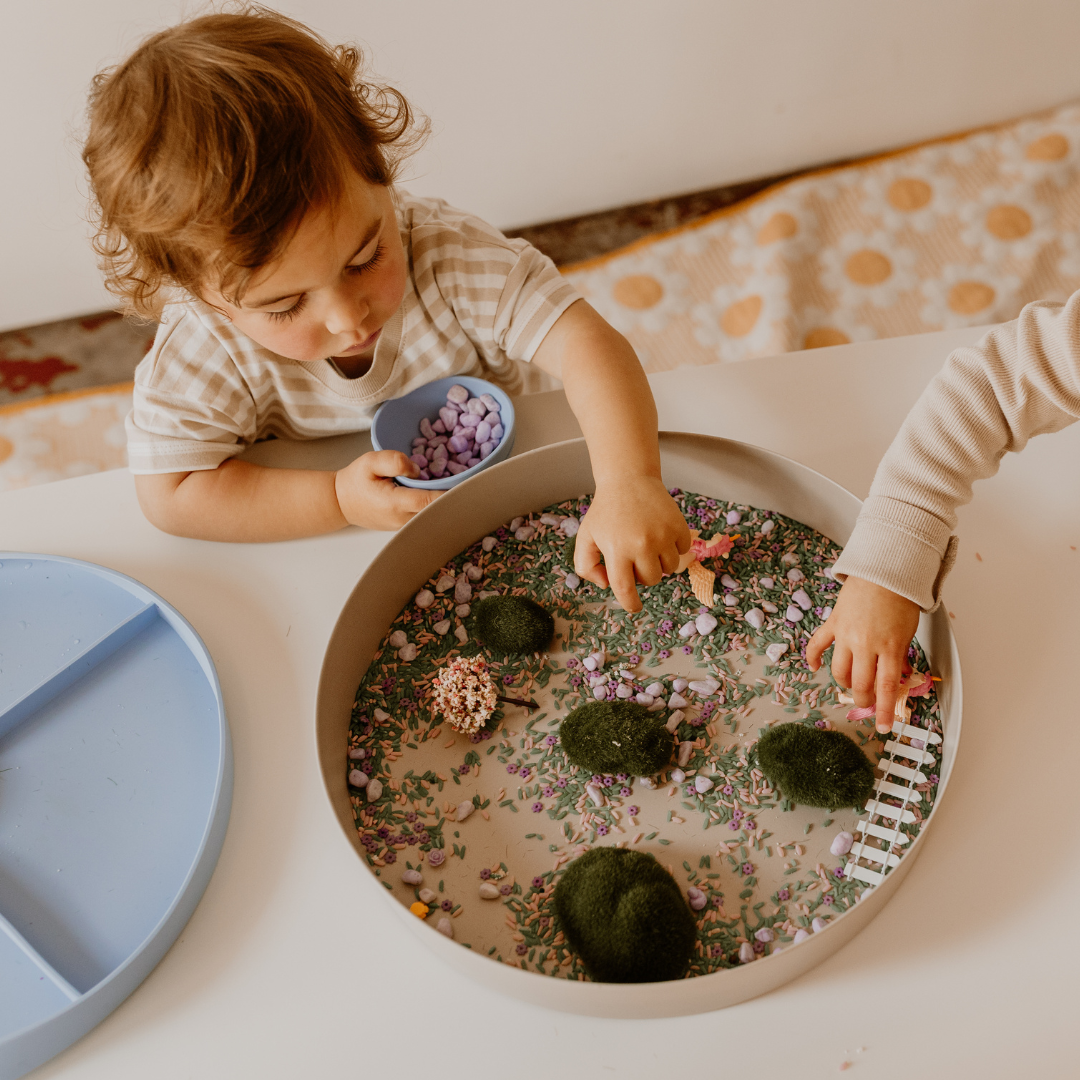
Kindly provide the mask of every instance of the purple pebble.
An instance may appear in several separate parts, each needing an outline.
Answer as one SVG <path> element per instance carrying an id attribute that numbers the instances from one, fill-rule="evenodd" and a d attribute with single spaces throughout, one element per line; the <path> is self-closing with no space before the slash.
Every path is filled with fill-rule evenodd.
<path id="1" fill-rule="evenodd" d="M 438 444 L 433 449 L 429 461 L 433 459 L 442 458 L 444 459 L 449 455 L 445 444 Z"/>
<path id="2" fill-rule="evenodd" d="M 446 444 L 449 438 L 445 435 L 439 435 L 427 441 L 433 447 Z"/>
<path id="3" fill-rule="evenodd" d="M 447 464 L 447 470 L 456 475 L 466 470 L 466 466 L 462 465 L 454 461 L 452 461 Z"/>
<path id="4" fill-rule="evenodd" d="M 419 479 L 424 480 L 431 480 L 431 475 L 427 469 L 421 469 L 419 475 Z"/>
<path id="5" fill-rule="evenodd" d="M 503 424 L 499 423 L 492 427 L 491 432 L 491 438 L 497 442 L 502 440 L 504 433 Z"/>
<path id="6" fill-rule="evenodd" d="M 463 465 L 468 465 L 472 455 L 470 451 L 467 451 L 456 455 L 455 461 Z"/>
<path id="7" fill-rule="evenodd" d="M 485 405 L 488 412 L 494 412 L 498 413 L 500 410 L 500 406 L 497 400 L 492 395 L 485 393 L 480 396 L 479 400 Z"/>
<path id="8" fill-rule="evenodd" d="M 465 435 L 468 429 L 464 427 L 460 423 L 453 428 L 452 435 L 456 436 Z"/>
<path id="9" fill-rule="evenodd" d="M 468 459 L 467 464 L 470 467 L 480 464 L 481 458 L 477 457 L 472 457 Z"/>
<path id="10" fill-rule="evenodd" d="M 460 435 L 456 434 L 448 441 L 449 450 L 457 454 L 464 452 L 468 449 L 470 441 L 466 435 L 462 434 Z"/>
<path id="11" fill-rule="evenodd" d="M 475 438 L 477 442 L 481 444 L 488 441 L 491 435 L 491 426 L 486 420 L 482 420 L 477 426 L 475 430 Z"/>
<path id="12" fill-rule="evenodd" d="M 471 398 L 468 402 L 466 406 L 468 412 L 479 417 L 483 417 L 488 412 L 487 408 L 479 398 Z"/>
<path id="13" fill-rule="evenodd" d="M 432 424 L 432 430 L 439 434 L 445 434 L 446 428 L 441 418 L 436 420 Z"/>
<path id="14" fill-rule="evenodd" d="M 481 459 L 484 459 L 492 453 L 496 445 L 493 441 L 486 441 L 479 447 L 479 455 Z"/>
<path id="15" fill-rule="evenodd" d="M 435 478 L 440 478 L 444 476 L 447 468 L 447 463 L 445 458 L 436 458 L 430 465 L 428 470 L 431 476 Z"/>
<path id="16" fill-rule="evenodd" d="M 412 440 L 412 445 L 413 447 L 426 445 L 428 440 L 421 436 L 418 436 Z"/>
<path id="17" fill-rule="evenodd" d="M 411 456 L 411 460 L 423 471 L 428 466 L 428 459 L 421 453 L 415 453 Z"/>
<path id="18" fill-rule="evenodd" d="M 425 417 L 421 419 L 419 426 L 421 432 L 424 437 L 429 439 L 433 437 L 437 434 L 433 429 L 431 423 L 428 418 Z"/>
<path id="19" fill-rule="evenodd" d="M 463 405 L 469 398 L 469 391 L 463 386 L 458 383 L 451 387 L 447 393 L 447 402 L 452 405 Z"/>
<path id="20" fill-rule="evenodd" d="M 493 411 L 485 415 L 484 420 L 492 427 L 501 422 L 501 418 L 500 413 Z"/>
<path id="21" fill-rule="evenodd" d="M 480 417 L 475 413 L 464 413 L 461 418 L 461 425 L 466 429 L 471 431 L 473 429 L 481 422 Z"/>
<path id="22" fill-rule="evenodd" d="M 457 425 L 459 414 L 457 410 L 445 405 L 444 407 L 439 410 L 439 416 L 446 429 L 451 430 Z"/>

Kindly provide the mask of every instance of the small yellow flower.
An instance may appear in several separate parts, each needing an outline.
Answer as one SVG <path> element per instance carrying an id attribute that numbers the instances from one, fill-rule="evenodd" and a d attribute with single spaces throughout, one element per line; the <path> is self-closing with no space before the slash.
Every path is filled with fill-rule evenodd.
<path id="1" fill-rule="evenodd" d="M 429 906 L 420 901 L 416 901 L 411 905 L 409 910 L 420 919 L 425 919 L 429 913 Z"/>

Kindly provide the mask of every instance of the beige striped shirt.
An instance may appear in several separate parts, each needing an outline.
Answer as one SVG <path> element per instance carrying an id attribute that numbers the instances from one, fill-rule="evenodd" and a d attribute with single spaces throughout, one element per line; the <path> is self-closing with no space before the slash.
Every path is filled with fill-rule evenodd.
<path id="1" fill-rule="evenodd" d="M 282 357 L 255 343 L 207 304 L 190 296 L 166 307 L 153 347 L 135 371 L 134 406 L 126 421 L 130 471 L 141 474 L 210 470 L 267 435 L 302 440 L 367 430 L 378 404 L 438 378 L 462 374 L 489 378 L 513 394 L 522 391 L 522 362 L 528 362 L 558 317 L 580 296 L 549 259 L 522 239 L 509 239 L 485 222 L 435 199 L 417 198 L 396 191 L 397 218 L 410 272 L 403 302 L 382 331 L 369 372 L 354 380 L 343 377 L 329 361 L 303 362 Z"/>

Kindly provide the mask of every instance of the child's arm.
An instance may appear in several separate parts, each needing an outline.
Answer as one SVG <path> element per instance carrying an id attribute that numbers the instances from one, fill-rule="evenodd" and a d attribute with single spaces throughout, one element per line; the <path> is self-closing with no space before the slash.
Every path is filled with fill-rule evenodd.
<path id="1" fill-rule="evenodd" d="M 577 535 L 574 566 L 579 575 L 602 587 L 610 587 L 621 604 L 632 612 L 641 608 L 635 584 L 652 585 L 677 568 L 680 553 L 690 549 L 689 527 L 665 488 L 661 475 L 656 409 L 645 374 L 630 344 L 583 300 L 576 301 L 561 315 L 536 351 L 532 362 L 563 381 L 565 392 L 588 444 L 596 486 L 594 499 Z"/>
<path id="2" fill-rule="evenodd" d="M 919 610 L 931 611 L 939 604 L 941 584 L 955 556 L 956 509 L 971 500 L 973 482 L 994 475 L 1005 452 L 1021 450 L 1032 436 L 1059 430 L 1080 418 L 1080 292 L 1063 305 L 1038 302 L 1027 306 L 1017 320 L 993 330 L 976 345 L 956 350 L 916 404 L 881 463 L 853 533 L 834 571 L 845 582 L 830 619 L 814 634 L 807 648 L 807 662 L 817 671 L 823 651 L 834 642 L 832 672 L 838 683 L 854 690 L 857 705 L 865 707 L 876 701 L 877 730 L 889 730 L 906 650 L 916 629 Z"/>
<path id="3" fill-rule="evenodd" d="M 231 458 L 214 469 L 164 474 L 135 475 L 136 491 L 145 516 L 162 531 L 198 539 L 235 542 L 281 541 L 331 532 L 351 524 L 373 529 L 395 530 L 442 493 L 397 486 L 391 477 L 400 475 L 417 476 L 419 469 L 403 454 L 393 451 L 366 453 L 338 472 L 267 468 Z"/>

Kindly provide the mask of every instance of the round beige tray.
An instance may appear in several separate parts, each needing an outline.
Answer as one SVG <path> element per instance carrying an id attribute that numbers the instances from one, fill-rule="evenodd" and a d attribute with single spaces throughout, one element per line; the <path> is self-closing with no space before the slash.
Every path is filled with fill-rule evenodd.
<path id="1" fill-rule="evenodd" d="M 435 571 L 476 540 L 514 517 L 595 490 L 585 440 L 577 439 L 533 450 L 499 464 L 451 490 L 396 534 L 363 574 L 343 608 L 328 645 L 321 674 L 316 709 L 317 747 L 326 790 L 341 828 L 358 856 L 363 858 L 346 783 L 346 750 L 352 705 L 359 684 L 389 624 Z M 370 887 L 385 899 L 388 920 L 397 917 L 402 931 L 416 934 L 445 961 L 492 989 L 547 1008 L 599 1016 L 645 1018 L 701 1013 L 737 1004 L 785 984 L 831 955 L 867 925 L 898 887 L 911 866 L 948 783 L 961 729 L 962 688 L 959 661 L 944 605 L 931 615 L 922 617 L 917 635 L 933 671 L 943 680 L 938 685 L 943 742 L 936 804 L 910 848 L 881 884 L 866 891 L 858 903 L 801 944 L 746 965 L 684 980 L 646 984 L 591 983 L 555 978 L 497 963 L 455 943 L 412 915 L 370 875 Z M 841 545 L 848 540 L 861 504 L 855 496 L 817 472 L 781 456 L 746 444 L 702 435 L 660 433 L 665 483 L 735 502 L 773 510 L 808 525 Z"/>

